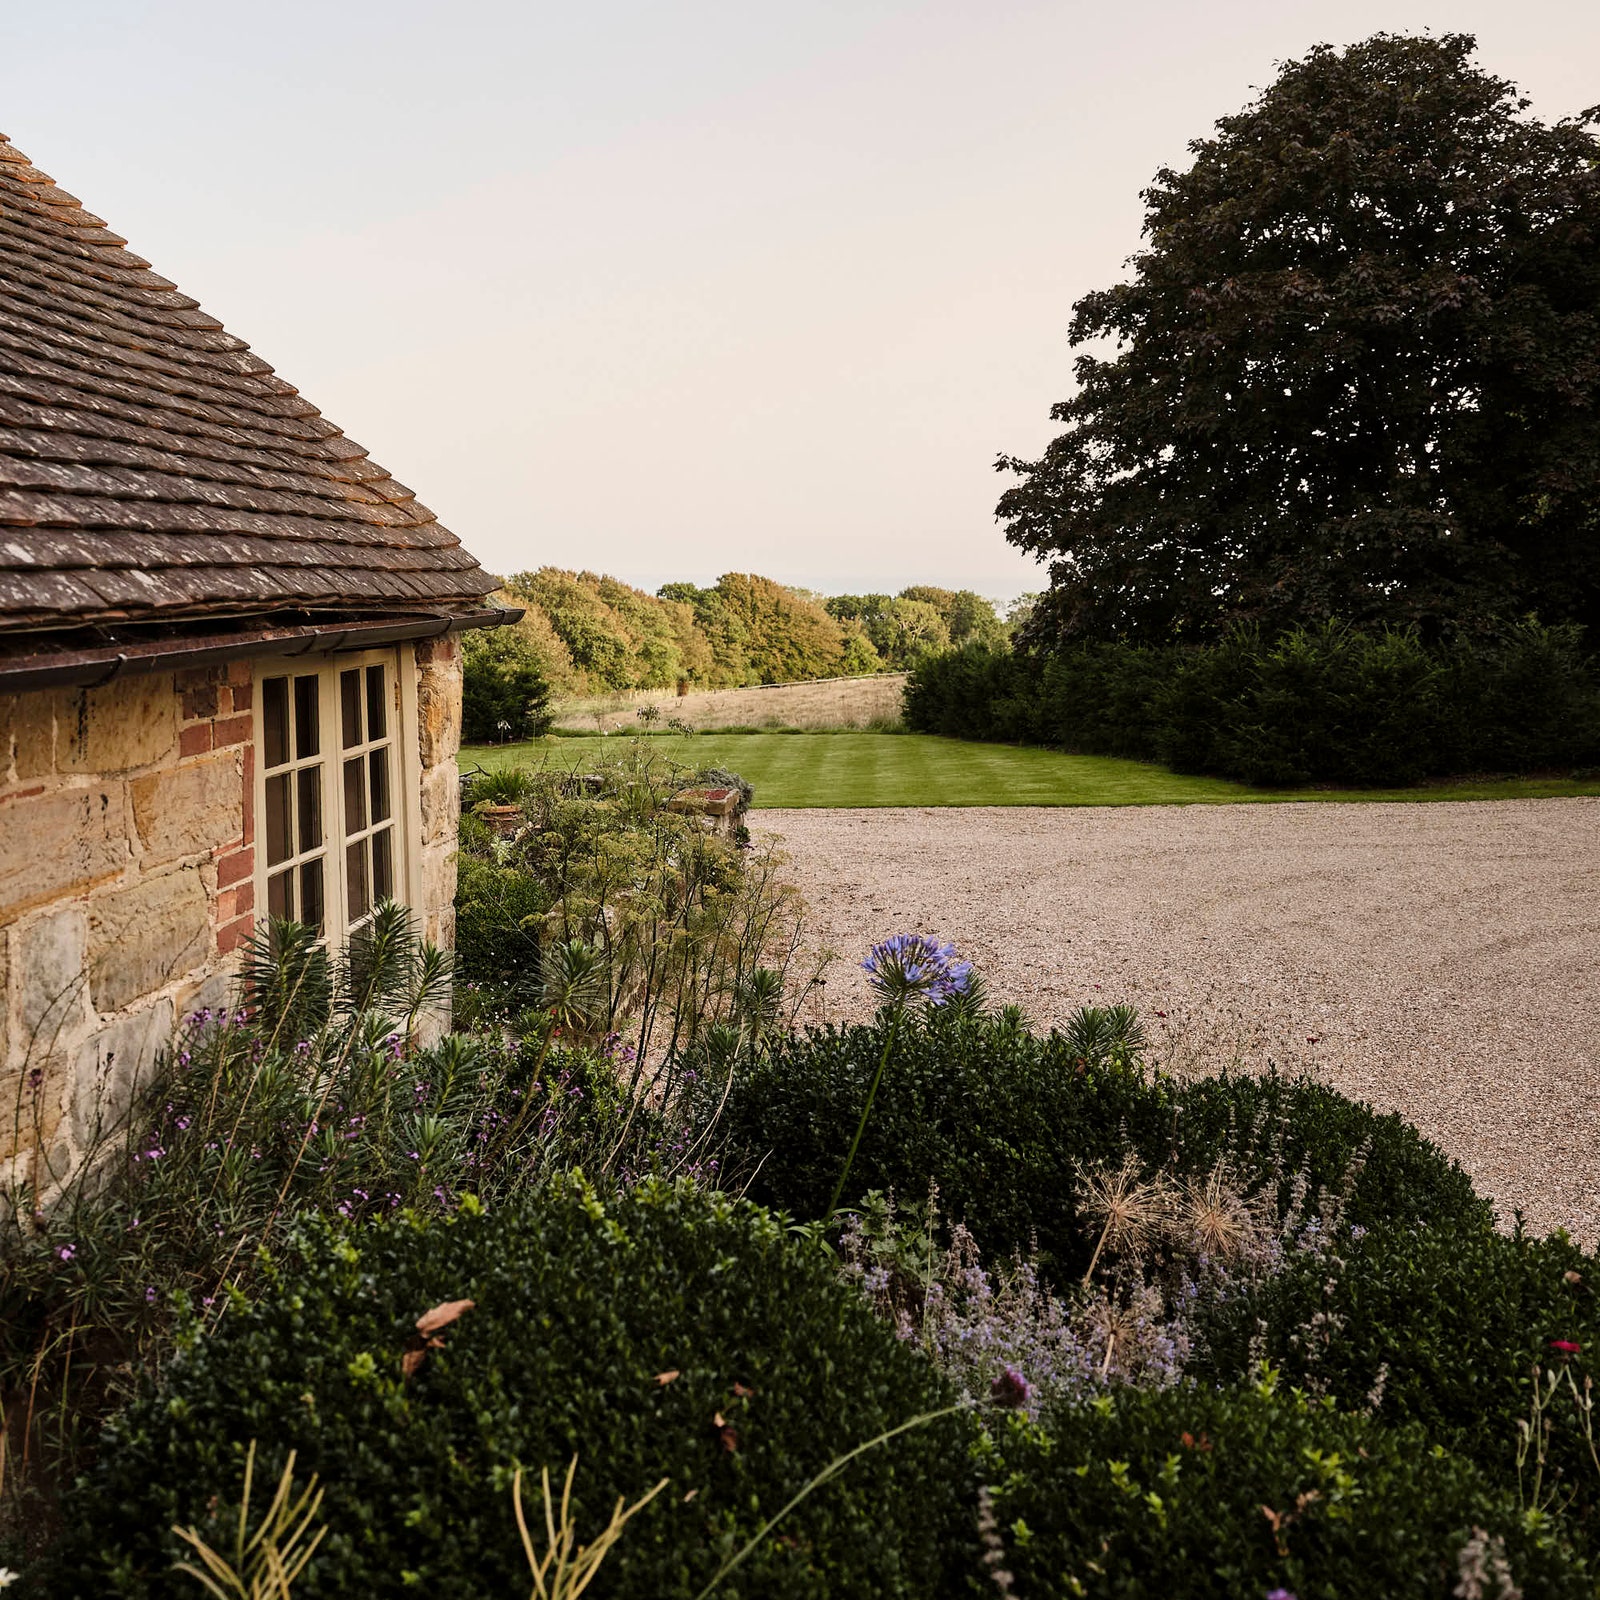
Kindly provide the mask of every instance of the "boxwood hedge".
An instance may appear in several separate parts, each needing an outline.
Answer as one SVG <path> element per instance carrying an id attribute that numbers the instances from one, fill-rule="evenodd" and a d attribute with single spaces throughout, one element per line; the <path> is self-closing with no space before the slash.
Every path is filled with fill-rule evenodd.
<path id="1" fill-rule="evenodd" d="M 1285 1204 L 1294 1173 L 1306 1173 L 1312 1203 L 1329 1187 L 1349 1190 L 1343 1215 L 1353 1225 L 1451 1220 L 1486 1230 L 1492 1217 L 1463 1172 L 1396 1115 L 1383 1115 L 1311 1081 L 1272 1074 L 1179 1082 L 1109 1063 L 1086 1061 L 1071 1037 L 1033 1034 L 1014 1014 L 961 1016 L 948 1009 L 905 1021 L 900 1030 L 851 1174 L 846 1204 L 877 1188 L 915 1200 L 937 1182 L 945 1215 L 965 1221 L 987 1255 L 1038 1247 L 1045 1270 L 1060 1281 L 1081 1275 L 1094 1240 L 1078 1218 L 1084 1166 L 1117 1166 L 1126 1153 L 1180 1176 L 1208 1172 L 1224 1160 L 1248 1189 L 1275 1183 Z M 808 1218 L 825 1210 L 885 1042 L 885 1023 L 816 1030 L 778 1042 L 767 1057 L 739 1068 L 720 1113 L 731 1171 L 751 1174 L 751 1196 Z M 722 1103 L 720 1086 L 708 1095 L 708 1116 Z"/>
<path id="2" fill-rule="evenodd" d="M 60 1595 L 189 1596 L 192 1580 L 173 1576 L 173 1525 L 195 1523 L 220 1548 L 238 1504 L 247 1442 L 258 1440 L 258 1482 L 274 1483 L 289 1450 L 325 1484 L 327 1537 L 295 1598 L 520 1594 L 530 1587 L 508 1492 L 514 1466 L 560 1472 L 577 1452 L 576 1521 L 580 1539 L 593 1538 L 619 1495 L 633 1499 L 666 1474 L 672 1485 L 631 1523 L 603 1573 L 605 1595 L 651 1600 L 695 1595 L 725 1557 L 836 1454 L 949 1398 L 939 1378 L 838 1282 L 824 1252 L 787 1236 L 781 1217 L 683 1184 L 644 1184 L 626 1197 L 603 1199 L 580 1180 L 567 1180 L 519 1209 L 345 1229 L 310 1220 L 267 1268 L 260 1298 L 191 1346 L 109 1432 L 99 1463 L 65 1509 L 70 1533 L 52 1577 Z M 959 1590 L 973 1536 L 967 1418 L 952 1415 L 879 1447 L 810 1497 L 718 1591 L 721 1596 L 930 1596 Z M 463 1297 L 475 1302 L 408 1382 L 401 1361 L 417 1317 L 434 1305 Z"/>
<path id="3" fill-rule="evenodd" d="M 1472 1459 L 1495 1481 L 1515 1485 L 1517 1423 L 1530 1417 L 1534 1364 L 1549 1370 L 1569 1362 L 1580 1393 L 1600 1343 L 1600 1262 L 1559 1233 L 1543 1239 L 1456 1226 L 1419 1227 L 1389 1223 L 1341 1246 L 1336 1255 L 1290 1258 L 1283 1272 L 1259 1284 L 1245 1297 L 1202 1307 L 1199 1350 L 1191 1369 L 1199 1378 L 1230 1383 L 1264 1351 L 1293 1381 L 1315 1385 L 1345 1405 L 1357 1405 L 1381 1386 L 1378 1415 L 1420 1423 L 1430 1439 Z M 1600 1476 L 1565 1384 L 1549 1409 L 1551 1470 L 1561 1474 L 1561 1496 L 1580 1527 L 1600 1515 Z"/>
<path id="4" fill-rule="evenodd" d="M 1431 1444 L 1416 1426 L 1393 1429 L 1264 1384 L 1227 1394 L 1189 1385 L 1167 1391 L 1121 1391 L 1116 1400 L 1052 1407 L 1037 1426 L 1018 1423 L 999 1438 L 990 1463 L 998 1558 L 1015 1579 L 1015 1592 L 1033 1597 L 1115 1597 L 1119 1600 L 1257 1600 L 1281 1591 L 1308 1600 L 1377 1596 L 1398 1600 L 1520 1593 L 1550 1600 L 1593 1596 L 1592 1578 L 1551 1526 L 1522 1518 L 1513 1495 L 1491 1486 L 1473 1465 Z M 1480 1533 L 1482 1587 L 1463 1585 L 1462 1550 Z M 1503 1589 L 1491 1575 L 1497 1539 L 1518 1589 Z"/>

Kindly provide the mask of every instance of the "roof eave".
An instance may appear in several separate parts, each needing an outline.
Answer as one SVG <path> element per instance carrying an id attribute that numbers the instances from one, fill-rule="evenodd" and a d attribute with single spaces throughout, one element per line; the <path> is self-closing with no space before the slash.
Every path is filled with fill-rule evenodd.
<path id="1" fill-rule="evenodd" d="M 293 656 L 370 648 L 469 630 L 497 628 L 517 621 L 525 614 L 521 608 L 489 607 L 466 612 L 255 628 L 183 638 L 167 637 L 74 650 L 41 648 L 29 654 L 0 659 L 0 693 L 56 687 L 94 687 L 120 676 L 211 665 L 245 656 Z"/>

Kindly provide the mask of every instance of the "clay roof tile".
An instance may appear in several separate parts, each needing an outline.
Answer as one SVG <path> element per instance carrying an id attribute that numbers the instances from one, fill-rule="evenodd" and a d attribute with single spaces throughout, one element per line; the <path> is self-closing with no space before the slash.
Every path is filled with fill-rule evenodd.
<path id="1" fill-rule="evenodd" d="M 413 612 L 461 615 L 480 608 L 495 584 L 436 518 L 256 354 L 128 248 L 125 241 L 0 134 L 0 560 L 0 634 L 132 622 L 186 624 L 208 617 L 311 610 L 351 618 Z"/>

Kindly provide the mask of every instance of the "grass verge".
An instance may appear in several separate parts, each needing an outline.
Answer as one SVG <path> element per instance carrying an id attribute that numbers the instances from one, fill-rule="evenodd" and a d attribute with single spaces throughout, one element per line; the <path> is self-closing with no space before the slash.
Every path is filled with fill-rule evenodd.
<path id="1" fill-rule="evenodd" d="M 1034 805 L 1069 806 L 1311 802 L 1454 801 L 1600 795 L 1600 779 L 1584 781 L 1553 778 L 1484 779 L 1393 790 L 1261 790 L 1225 780 L 1175 774 L 1155 765 L 1106 757 L 1071 755 L 1039 748 L 965 742 L 928 735 L 843 732 L 711 733 L 689 737 L 657 735 L 649 738 L 650 749 L 684 764 L 722 767 L 740 773 L 754 785 L 759 808 Z M 498 747 L 466 747 L 461 754 L 462 767 L 492 769 L 512 764 L 582 766 L 594 757 L 595 738 L 552 739 Z"/>

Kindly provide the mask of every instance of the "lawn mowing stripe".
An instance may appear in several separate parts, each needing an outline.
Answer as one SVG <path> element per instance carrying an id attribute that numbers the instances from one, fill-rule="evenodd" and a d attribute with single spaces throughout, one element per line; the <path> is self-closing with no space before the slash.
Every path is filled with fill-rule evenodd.
<path id="1" fill-rule="evenodd" d="M 857 733 L 725 734 L 710 732 L 692 737 L 653 736 L 641 742 L 651 754 L 692 767 L 716 766 L 739 773 L 755 786 L 757 808 L 1031 805 L 1047 806 L 1475 800 L 1600 795 L 1600 780 L 1515 779 L 1389 790 L 1261 790 L 1220 779 L 1179 775 L 1152 764 L 1027 747 L 972 743 L 926 735 Z M 499 747 L 468 747 L 461 752 L 462 766 L 542 765 L 547 762 L 581 766 L 601 752 L 613 753 L 632 742 L 617 734 L 606 738 L 563 738 Z"/>

